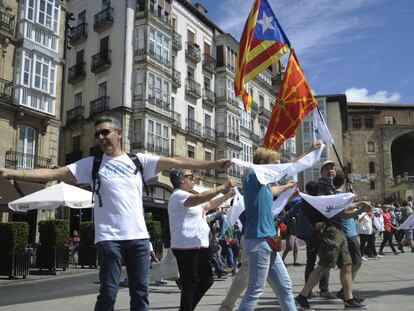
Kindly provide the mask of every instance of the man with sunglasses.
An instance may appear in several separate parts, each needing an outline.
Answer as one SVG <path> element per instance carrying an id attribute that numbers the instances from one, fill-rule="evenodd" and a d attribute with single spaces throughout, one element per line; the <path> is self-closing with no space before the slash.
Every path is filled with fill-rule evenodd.
<path id="1" fill-rule="evenodd" d="M 149 237 L 144 218 L 142 192 L 143 180 L 148 180 L 154 177 L 160 172 L 172 168 L 207 169 L 226 170 L 230 165 L 230 160 L 207 161 L 178 157 L 172 158 L 146 154 L 137 154 L 143 168 L 143 175 L 135 173 L 135 165 L 129 156 L 122 150 L 121 143 L 123 136 L 123 130 L 119 120 L 109 116 L 101 116 L 95 123 L 95 137 L 99 146 L 103 152 L 102 161 L 99 170 L 101 200 L 95 200 L 95 241 L 100 261 L 100 290 L 94 310 L 114 310 L 123 260 L 125 263 L 129 279 L 130 293 L 131 300 L 130 305 L 131 310 L 148 310 L 149 306 L 148 295 L 149 271 Z M 71 184 L 80 183 L 87 183 L 92 184 L 92 170 L 94 157 L 87 157 L 69 165 L 56 169 L 15 170 L 0 168 L 0 178 L 27 181 L 47 182 L 51 180 L 64 181 Z"/>

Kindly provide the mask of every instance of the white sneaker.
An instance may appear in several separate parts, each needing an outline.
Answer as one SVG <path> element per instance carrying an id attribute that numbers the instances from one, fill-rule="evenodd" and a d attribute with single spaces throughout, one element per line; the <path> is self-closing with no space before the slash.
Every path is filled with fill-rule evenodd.
<path id="1" fill-rule="evenodd" d="M 361 257 L 363 261 L 367 261 L 368 260 L 367 256 L 363 256 Z"/>
<path id="2" fill-rule="evenodd" d="M 381 258 L 385 257 L 382 255 L 380 255 L 378 254 L 376 257 Z"/>

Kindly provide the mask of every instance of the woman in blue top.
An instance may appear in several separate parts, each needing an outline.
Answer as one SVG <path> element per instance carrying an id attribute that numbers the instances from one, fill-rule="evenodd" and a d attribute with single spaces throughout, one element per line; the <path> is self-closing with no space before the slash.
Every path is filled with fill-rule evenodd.
<path id="1" fill-rule="evenodd" d="M 249 265 L 249 275 L 248 286 L 244 297 L 239 307 L 239 311 L 254 310 L 258 298 L 263 292 L 266 280 L 268 276 L 270 277 L 277 288 L 279 303 L 283 311 L 292 310 L 296 310 L 294 299 L 292 292 L 292 284 L 286 268 L 279 254 L 271 249 L 266 240 L 267 237 L 276 235 L 276 231 L 272 213 L 273 197 L 294 185 L 291 181 L 284 185 L 275 185 L 273 186 L 260 184 L 253 170 L 243 178 L 243 188 L 246 218 L 245 235 L 245 242 Z M 253 159 L 253 164 L 267 164 L 278 163 L 280 157 L 277 152 L 263 148 L 258 148 L 255 153 Z"/>

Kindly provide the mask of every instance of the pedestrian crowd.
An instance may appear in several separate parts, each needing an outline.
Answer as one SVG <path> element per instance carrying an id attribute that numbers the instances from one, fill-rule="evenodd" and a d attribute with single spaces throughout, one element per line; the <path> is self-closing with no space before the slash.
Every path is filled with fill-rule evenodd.
<path id="1" fill-rule="evenodd" d="M 180 311 L 195 310 L 199 302 L 214 282 L 214 273 L 219 279 L 230 273 L 234 278 L 225 298 L 221 303 L 220 311 L 237 309 L 241 311 L 254 309 L 267 281 L 277 297 L 281 310 L 312 310 L 309 301 L 317 295 L 313 288 L 319 284 L 319 297 L 342 299 L 346 309 L 367 309 L 366 301 L 352 289 L 363 261 L 383 257 L 387 245 L 396 256 L 407 247 L 414 253 L 413 229 L 398 230 L 399 226 L 412 215 L 412 200 L 403 201 L 401 205 L 391 202 L 379 205 L 369 202 L 357 200 L 331 217 L 316 209 L 295 190 L 284 210 L 276 217 L 273 212 L 274 200 L 284 192 L 297 186 L 291 181 L 263 185 L 253 169 L 246 170 L 240 185 L 230 178 L 217 188 L 198 193 L 194 193 L 195 178 L 193 170 L 203 169 L 223 171 L 231 166 L 230 160 L 206 161 L 180 157 L 171 158 L 139 153 L 127 155 L 122 148 L 123 129 L 121 122 L 112 117 L 103 116 L 95 122 L 95 139 L 102 152 L 57 169 L 14 170 L 0 168 L 0 178 L 44 182 L 58 180 L 70 183 L 87 183 L 92 186 L 95 209 L 95 239 L 100 265 L 100 288 L 95 307 L 97 311 L 114 310 L 122 266 L 126 265 L 127 277 L 124 283 L 129 287 L 131 310 L 148 311 L 149 272 L 151 255 L 155 260 L 144 218 L 143 201 L 143 188 L 147 189 L 146 182 L 162 171 L 168 170 L 173 190 L 168 203 L 168 222 L 163 231 L 163 244 L 167 252 L 160 264 L 156 276 L 156 284 L 164 286 L 166 266 L 175 266 L 176 284 L 181 289 Z M 325 161 L 320 168 L 320 179 L 306 184 L 306 193 L 311 196 L 333 196 L 354 191 L 351 184 L 342 172 L 336 170 L 335 161 Z M 285 264 L 291 251 L 294 265 L 298 266 L 298 238 L 306 243 L 306 261 L 304 269 L 305 284 L 299 294 L 294 296 L 290 277 Z M 279 153 L 259 147 L 253 155 L 253 165 L 271 165 L 280 163 Z M 223 205 L 235 200 L 236 191 L 243 193 L 244 210 L 235 222 L 230 220 Z M 339 267 L 342 288 L 334 293 L 329 288 L 330 269 Z M 377 253 L 375 241 L 380 233 L 382 242 Z M 321 142 L 314 142 L 310 151 L 321 148 Z M 285 239 L 285 248 L 281 256 L 282 247 L 281 238 Z M 237 301 L 244 291 L 244 295 L 236 308 Z"/>

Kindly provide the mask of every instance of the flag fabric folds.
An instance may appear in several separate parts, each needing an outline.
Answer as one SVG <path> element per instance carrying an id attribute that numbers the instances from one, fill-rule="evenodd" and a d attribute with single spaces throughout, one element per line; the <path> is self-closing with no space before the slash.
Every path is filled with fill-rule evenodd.
<path id="1" fill-rule="evenodd" d="M 343 193 L 334 195 L 318 196 L 311 196 L 300 192 L 300 196 L 312 206 L 316 209 L 326 217 L 331 218 L 340 212 L 348 207 L 352 202 L 355 197 L 355 195 L 351 193 Z"/>
<path id="2" fill-rule="evenodd" d="M 252 99 L 245 88 L 245 83 L 251 80 L 272 64 L 277 62 L 280 57 L 290 49 L 290 43 L 288 39 L 280 25 L 267 0 L 255 0 L 246 22 L 240 41 L 238 57 L 236 67 L 234 87 L 235 91 L 235 95 L 243 100 L 245 111 L 249 111 L 251 105 Z"/>
<path id="3" fill-rule="evenodd" d="M 272 115 L 264 139 L 264 146 L 268 148 L 278 150 L 285 140 L 294 136 L 297 128 L 304 116 L 318 105 L 302 72 L 294 52 L 292 49 L 290 54 L 286 71 L 278 96 L 272 110 Z"/>
<path id="4" fill-rule="evenodd" d="M 413 213 L 402 223 L 398 229 L 401 230 L 407 230 L 414 229 L 414 213 Z"/>
<path id="5" fill-rule="evenodd" d="M 319 140 L 321 140 L 328 145 L 330 145 L 334 144 L 334 141 L 323 117 L 318 108 L 317 107 L 313 109 L 312 113 L 313 121 L 312 123 L 313 125 L 314 141 Z"/>

